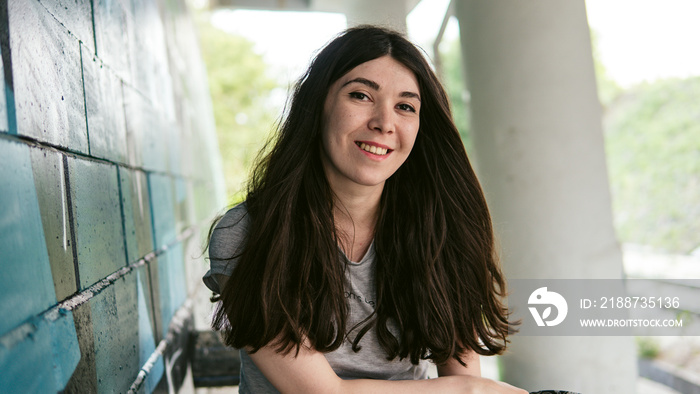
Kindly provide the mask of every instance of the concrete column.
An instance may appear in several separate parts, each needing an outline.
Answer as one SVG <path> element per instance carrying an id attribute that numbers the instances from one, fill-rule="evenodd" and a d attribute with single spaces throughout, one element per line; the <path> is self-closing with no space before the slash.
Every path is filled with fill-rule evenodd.
<path id="1" fill-rule="evenodd" d="M 599 102 L 597 95 L 584 1 L 538 0 L 458 0 L 456 10 L 460 26 L 467 79 L 471 96 L 472 121 L 477 168 L 490 205 L 501 249 L 504 268 L 507 278 L 619 278 L 622 272 L 621 253 L 613 229 Z M 634 345 L 631 337 L 520 337 L 516 335 L 502 364 L 504 380 L 529 390 L 562 389 L 588 393 L 633 393 L 636 374 Z"/>
<path id="2" fill-rule="evenodd" d="M 395 29 L 404 33 L 407 31 L 406 22 L 406 17 L 409 11 L 405 0 L 356 0 L 346 3 L 346 14 L 348 26 L 355 26 L 361 24 L 374 24 Z"/>

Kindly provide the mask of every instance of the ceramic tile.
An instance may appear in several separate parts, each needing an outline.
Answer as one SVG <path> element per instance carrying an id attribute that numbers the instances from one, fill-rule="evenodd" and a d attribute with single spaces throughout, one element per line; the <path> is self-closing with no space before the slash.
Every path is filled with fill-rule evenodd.
<path id="1" fill-rule="evenodd" d="M 86 45 L 93 52 L 95 52 L 94 41 L 92 11 L 92 0 L 39 0 L 42 5 L 47 9 L 49 13 L 71 32 L 71 34 Z"/>
<path id="2" fill-rule="evenodd" d="M 56 302 L 55 294 L 50 264 L 45 242 L 41 216 L 33 176 L 29 148 L 24 144 L 0 139 L 0 204 L 2 208 L 0 212 L 0 264 L 3 273 L 0 277 L 0 317 L 0 336 L 15 328 L 27 319 L 45 310 Z"/>
<path id="3" fill-rule="evenodd" d="M 175 240 L 177 234 L 176 229 L 173 179 L 166 175 L 152 173 L 149 176 L 149 187 L 151 207 L 153 218 L 153 236 L 155 244 L 155 248 L 159 249 Z"/>
<path id="4" fill-rule="evenodd" d="M 126 244 L 127 244 L 127 258 L 130 264 L 143 257 L 147 254 L 153 251 L 152 227 L 151 226 L 152 221 L 151 214 L 147 178 L 144 172 L 120 167 L 119 172 L 122 200 L 122 205 L 124 212 Z"/>
<path id="5" fill-rule="evenodd" d="M 71 230 L 70 216 L 64 170 L 64 155 L 55 150 L 36 148 L 30 148 L 35 187 L 36 187 L 44 234 L 57 300 L 61 301 L 76 292 L 77 288 Z"/>
<path id="6" fill-rule="evenodd" d="M 0 370 L 4 373 L 0 375 L 0 392 L 6 393 L 15 392 L 40 393 L 59 392 L 63 390 L 74 371 L 80 358 L 80 352 L 72 314 L 68 313 L 60 314 L 55 321 L 39 320 L 27 325 L 28 334 L 14 341 L 10 340 L 5 342 L 0 348 Z"/>
<path id="7" fill-rule="evenodd" d="M 88 149 L 79 42 L 40 4 L 35 0 L 26 1 L 11 1 L 8 5 L 11 55 L 13 67 L 14 95 L 18 134 L 29 136 L 38 140 L 87 154 Z"/>
<path id="8" fill-rule="evenodd" d="M 92 329 L 94 337 L 97 383 L 98 392 L 111 392 L 124 393 L 128 391 L 140 368 L 139 359 L 139 324 L 138 320 L 136 275 L 133 271 L 120 279 L 90 300 Z"/>
<path id="9" fill-rule="evenodd" d="M 124 104 L 122 95 L 121 82 L 100 60 L 95 58 L 85 47 L 81 45 L 88 130 L 91 156 L 107 159 L 114 162 L 126 162 L 127 155 L 126 130 L 124 114 Z"/>
<path id="10" fill-rule="evenodd" d="M 130 26 L 133 22 L 133 17 L 130 10 L 131 5 L 128 0 L 93 0 L 94 14 L 94 25 L 97 56 L 113 70 L 122 80 L 130 81 L 130 75 L 128 53 L 126 49 L 128 45 L 129 30 Z"/>
<path id="11" fill-rule="evenodd" d="M 79 273 L 79 280 L 81 289 L 88 287 L 124 266 L 126 262 L 119 195 L 117 171 L 114 165 L 72 157 L 68 159 L 69 181 L 73 215 L 75 223 L 76 244 Z"/>

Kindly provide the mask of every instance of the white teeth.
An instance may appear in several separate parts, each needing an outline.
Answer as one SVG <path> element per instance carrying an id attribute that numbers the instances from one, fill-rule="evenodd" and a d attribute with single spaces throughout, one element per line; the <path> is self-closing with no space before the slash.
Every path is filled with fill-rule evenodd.
<path id="1" fill-rule="evenodd" d="M 378 155 L 386 155 L 388 151 L 388 149 L 384 148 L 380 148 L 375 146 L 371 146 L 364 143 L 360 143 L 359 146 L 362 150 Z"/>

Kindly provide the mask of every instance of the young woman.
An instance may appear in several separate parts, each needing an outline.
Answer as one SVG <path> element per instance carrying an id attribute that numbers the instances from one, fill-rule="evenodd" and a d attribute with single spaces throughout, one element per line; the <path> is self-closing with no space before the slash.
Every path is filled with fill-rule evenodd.
<path id="1" fill-rule="evenodd" d="M 241 392 L 410 392 L 414 391 L 514 393 L 524 391 L 480 377 L 479 356 L 503 353 L 509 329 L 508 314 L 500 299 L 505 294 L 505 282 L 497 261 L 489 212 L 453 121 L 444 89 L 417 48 L 399 34 L 381 28 L 364 26 L 350 29 L 329 43 L 317 56 L 296 86 L 284 121 L 251 175 L 246 201 L 227 212 L 212 232 L 209 248 L 211 268 L 204 279 L 219 303 L 212 326 L 223 332 L 226 344 L 241 349 Z M 428 364 L 436 363 L 439 379 L 426 379 Z"/>

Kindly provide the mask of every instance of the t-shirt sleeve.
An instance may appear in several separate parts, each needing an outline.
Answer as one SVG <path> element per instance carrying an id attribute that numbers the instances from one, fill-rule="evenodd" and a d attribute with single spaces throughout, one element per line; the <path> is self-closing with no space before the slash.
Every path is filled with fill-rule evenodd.
<path id="1" fill-rule="evenodd" d="M 209 289 L 218 294 L 221 294 L 221 285 L 218 279 L 219 275 L 230 277 L 237 263 L 248 232 L 249 217 L 244 203 L 231 208 L 221 219 L 217 224 L 212 233 L 208 248 L 210 268 L 203 278 L 204 283 Z"/>

